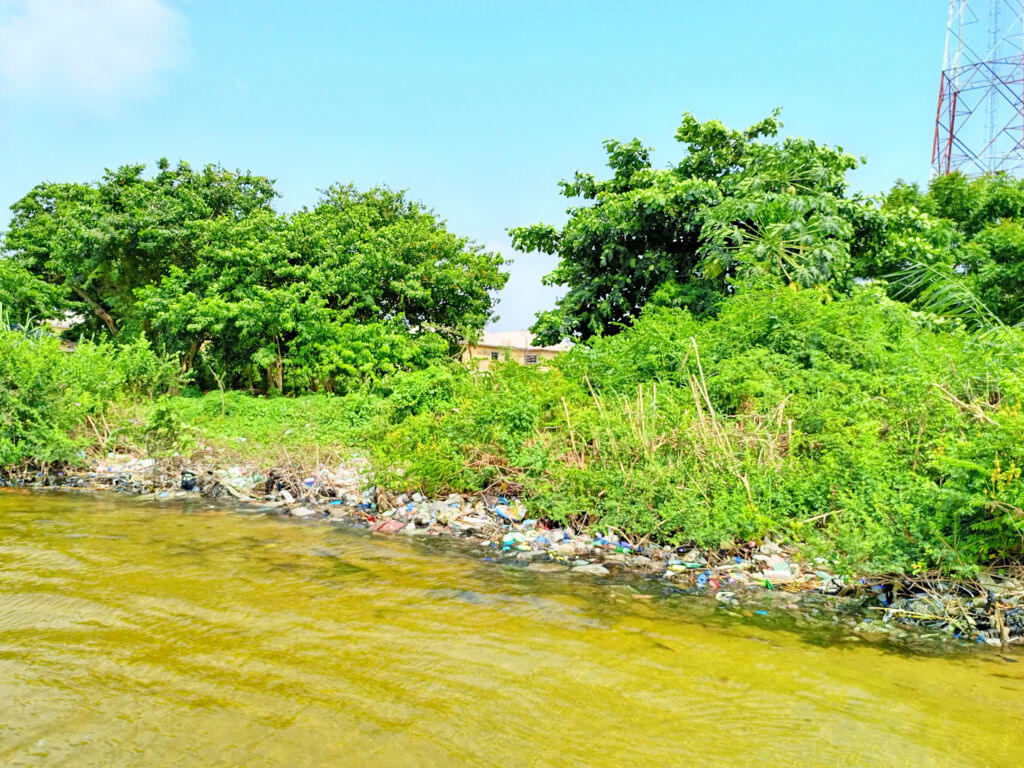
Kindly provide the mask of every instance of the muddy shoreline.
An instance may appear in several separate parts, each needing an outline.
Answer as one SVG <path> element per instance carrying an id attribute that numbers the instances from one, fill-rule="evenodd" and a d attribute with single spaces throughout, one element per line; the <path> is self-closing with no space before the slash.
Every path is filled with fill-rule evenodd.
<path id="1" fill-rule="evenodd" d="M 178 457 L 163 460 L 113 455 L 80 470 L 54 470 L 29 477 L 0 478 L 0 484 L 39 489 L 120 492 L 156 499 L 222 499 L 244 508 L 307 521 L 325 521 L 387 535 L 436 538 L 455 541 L 481 559 L 542 572 L 615 583 L 630 582 L 647 594 L 697 595 L 716 600 L 723 614 L 789 626 L 825 629 L 847 641 L 867 641 L 926 650 L 930 647 L 994 646 L 1006 649 L 1024 644 L 1024 580 L 1019 573 L 983 574 L 974 581 L 885 575 L 838 575 L 825 560 L 805 561 L 794 548 L 773 541 L 749 542 L 729 552 L 665 546 L 631 538 L 614 529 L 578 532 L 530 517 L 527 502 L 495 493 L 430 499 L 418 493 L 395 494 L 373 487 L 369 465 L 357 459 L 335 467 L 315 466 L 261 468 L 253 465 L 224 468 Z"/>

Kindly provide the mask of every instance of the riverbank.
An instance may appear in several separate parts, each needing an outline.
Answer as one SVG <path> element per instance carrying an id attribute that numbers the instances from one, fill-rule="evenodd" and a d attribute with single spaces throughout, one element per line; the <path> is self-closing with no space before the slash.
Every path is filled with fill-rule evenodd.
<path id="1" fill-rule="evenodd" d="M 373 486 L 370 462 L 357 457 L 330 466 L 301 455 L 284 466 L 267 466 L 252 462 L 226 465 L 215 451 L 189 457 L 154 458 L 112 454 L 80 470 L 58 469 L 11 481 L 26 487 L 130 493 L 160 499 L 199 497 L 223 500 L 302 521 L 322 521 L 360 527 L 378 534 L 458 540 L 468 547 L 478 547 L 482 559 L 519 566 L 531 571 L 607 581 L 635 580 L 664 593 L 713 596 L 724 613 L 748 617 L 790 613 L 795 621 L 830 622 L 848 629 L 847 638 L 910 644 L 955 641 L 1005 647 L 1024 644 L 1024 577 L 1007 569 L 970 579 L 839 572 L 834 561 L 807 556 L 785 542 L 764 539 L 726 548 L 674 547 L 631 536 L 606 525 L 603 529 L 563 527 L 531 514 L 529 503 L 519 498 L 487 493 L 429 498 L 419 493 L 395 493 Z"/>
<path id="2" fill-rule="evenodd" d="M 367 485 L 438 501 L 458 493 L 462 499 L 524 498 L 530 516 L 552 528 L 599 535 L 616 547 L 622 542 L 671 548 L 680 560 L 691 550 L 749 561 L 764 541 L 784 542 L 800 555 L 800 576 L 898 574 L 886 581 L 913 585 L 890 600 L 915 599 L 919 586 L 990 575 L 1001 584 L 1024 565 L 1024 410 L 1024 362 L 1011 338 L 988 343 L 937 326 L 867 286 L 844 299 L 825 303 L 813 293 L 761 289 L 736 296 L 713 317 L 698 319 L 679 309 L 651 306 L 627 331 L 574 347 L 544 368 L 502 362 L 483 375 L 454 364 L 402 368 L 342 392 L 296 390 L 286 395 L 192 385 L 144 345 L 78 345 L 71 354 L 34 336 L 0 333 L 0 345 L 14 361 L 1 390 L 17 394 L 0 402 L 0 421 L 15 428 L 0 431 L 0 467 L 54 468 L 110 456 L 189 457 L 190 470 L 285 467 L 300 480 L 360 456 L 373 466 Z M 980 585 L 969 596 L 986 599 L 989 586 Z"/>

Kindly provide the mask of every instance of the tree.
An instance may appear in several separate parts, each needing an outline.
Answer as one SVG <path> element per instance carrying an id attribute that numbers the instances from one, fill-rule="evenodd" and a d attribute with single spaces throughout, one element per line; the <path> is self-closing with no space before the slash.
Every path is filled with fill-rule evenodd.
<path id="1" fill-rule="evenodd" d="M 66 309 L 61 289 L 38 278 L 29 271 L 22 262 L 12 254 L 6 254 L 2 234 L 0 232 L 0 327 L 6 321 L 26 321 L 30 319 L 51 318 L 62 316 Z"/>
<path id="2" fill-rule="evenodd" d="M 335 185 L 326 190 L 320 202 L 311 210 L 301 210 L 290 219 L 289 240 L 292 249 L 307 256 L 303 278 L 324 301 L 325 306 L 356 322 L 381 321 L 398 324 L 413 332 L 429 329 L 438 332 L 454 345 L 478 333 L 492 319 L 496 302 L 493 294 L 504 286 L 508 275 L 501 271 L 504 259 L 448 231 L 432 211 L 406 198 L 405 193 L 379 187 L 361 193 L 353 187 Z"/>
<path id="3" fill-rule="evenodd" d="M 493 314 L 494 292 L 506 282 L 502 258 L 450 233 L 434 215 L 401 193 L 381 188 L 360 192 L 351 187 L 330 187 L 319 204 L 286 218 L 262 211 L 240 220 L 222 218 L 204 224 L 195 266 L 190 271 L 173 266 L 162 280 L 136 290 L 140 312 L 166 348 L 180 350 L 183 370 L 190 370 L 202 349 L 208 363 L 217 365 L 231 383 L 278 390 L 311 388 L 338 391 L 399 368 L 418 367 L 447 357 L 464 337 L 478 333 Z"/>
<path id="4" fill-rule="evenodd" d="M 144 165 L 131 165 L 107 172 L 99 183 L 41 183 L 12 206 L 13 216 L 7 238 L 7 248 L 35 277 L 60 288 L 67 309 L 91 319 L 84 330 L 103 330 L 116 338 L 123 326 L 144 323 L 136 312 L 135 289 L 158 282 L 173 266 L 187 270 L 195 267 L 201 223 L 221 218 L 238 221 L 258 211 L 268 211 L 276 193 L 269 179 L 208 164 L 200 173 L 182 161 L 174 168 L 163 158 L 153 179 L 144 178 Z"/>
<path id="5" fill-rule="evenodd" d="M 1003 174 L 993 174 L 971 179 L 959 173 L 934 178 L 925 192 L 915 185 L 898 182 L 885 198 L 879 210 L 882 236 L 878 247 L 855 262 L 855 275 L 889 282 L 889 294 L 939 314 L 984 318 L 983 324 L 1015 325 L 1024 321 L 1024 182 Z"/>
<path id="6" fill-rule="evenodd" d="M 775 137 L 781 125 L 775 114 L 743 131 L 731 130 L 718 121 L 700 122 L 686 113 L 675 138 L 687 147 L 687 156 L 672 168 L 653 169 L 650 149 L 635 139 L 629 142 L 605 141 L 611 178 L 599 181 L 592 174 L 577 172 L 573 180 L 560 182 L 563 196 L 584 201 L 568 210 L 569 218 L 562 230 L 545 223 L 511 230 L 514 245 L 523 251 L 559 254 L 559 264 L 544 282 L 568 287 L 554 310 L 541 313 L 533 329 L 543 344 L 569 337 L 584 340 L 596 334 L 613 334 L 629 324 L 660 288 L 699 314 L 707 312 L 742 279 L 770 278 L 804 285 L 841 284 L 849 279 L 848 267 L 862 201 L 845 199 L 845 171 L 856 167 L 856 160 L 841 150 L 799 138 L 771 144 L 761 140 Z"/>
<path id="7" fill-rule="evenodd" d="M 146 337 L 155 348 L 178 357 L 181 372 L 265 390 L 344 389 L 399 368 L 422 366 L 450 355 L 463 338 L 473 338 L 493 316 L 496 292 L 506 283 L 502 258 L 448 231 L 434 213 L 400 193 L 382 187 L 361 192 L 350 186 L 330 186 L 316 206 L 285 217 L 269 207 L 276 194 L 268 179 L 211 165 L 198 174 L 183 162 L 174 170 L 162 160 L 154 178 L 146 179 L 143 166 L 125 166 L 93 184 L 40 184 L 13 207 L 8 259 L 0 260 L 0 278 L 17 271 L 18 303 L 80 313 L 87 318 L 79 332 L 122 338 Z M 0 287 L 0 301 L 11 291 Z"/>

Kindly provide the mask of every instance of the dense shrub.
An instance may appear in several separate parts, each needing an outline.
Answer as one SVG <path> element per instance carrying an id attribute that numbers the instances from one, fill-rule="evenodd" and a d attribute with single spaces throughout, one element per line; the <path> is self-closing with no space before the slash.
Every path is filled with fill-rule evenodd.
<path id="1" fill-rule="evenodd" d="M 431 490 L 524 489 L 537 509 L 556 521 L 585 522 L 669 541 L 712 545 L 775 533 L 803 541 L 809 548 L 840 553 L 857 567 L 910 568 L 937 565 L 960 569 L 1021 553 L 1022 483 L 1019 355 L 1003 343 L 988 344 L 961 331 L 940 330 L 876 288 L 865 287 L 838 301 L 811 290 L 770 289 L 741 293 L 724 304 L 716 319 L 697 322 L 684 311 L 651 306 L 631 329 L 575 348 L 547 371 L 507 365 L 461 389 L 452 406 L 400 413 L 374 444 L 383 481 Z"/>
<path id="2" fill-rule="evenodd" d="M 380 407 L 380 397 L 370 392 L 356 392 L 343 396 L 323 394 L 288 397 L 264 397 L 236 391 L 211 392 L 204 395 L 173 398 L 173 404 L 181 423 L 200 429 L 204 440 L 218 447 L 227 447 L 243 458 L 252 457 L 256 460 L 276 459 L 280 450 L 308 451 L 322 446 L 325 455 L 333 447 L 358 445 L 362 433 Z M 296 454 L 295 459 L 306 459 L 311 457 Z"/>
<path id="3" fill-rule="evenodd" d="M 154 354 L 143 340 L 120 346 L 82 342 L 72 351 L 63 350 L 58 338 L 39 332 L 26 332 L 0 329 L 0 467 L 32 463 L 74 462 L 80 458 L 80 450 L 90 439 L 75 436 L 88 425 L 94 431 L 112 405 L 129 397 L 151 397 L 163 394 L 178 384 L 177 366 Z"/>

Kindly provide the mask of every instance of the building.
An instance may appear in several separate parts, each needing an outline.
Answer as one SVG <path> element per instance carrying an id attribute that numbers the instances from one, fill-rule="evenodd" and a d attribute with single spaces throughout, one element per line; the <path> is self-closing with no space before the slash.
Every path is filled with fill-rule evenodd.
<path id="1" fill-rule="evenodd" d="M 539 346 L 534 344 L 532 334 L 527 331 L 493 332 L 485 331 L 476 345 L 465 345 L 459 360 L 475 370 L 486 371 L 492 362 L 509 360 L 528 365 L 538 365 L 571 348 L 571 343 L 563 342 L 553 346 Z"/>

